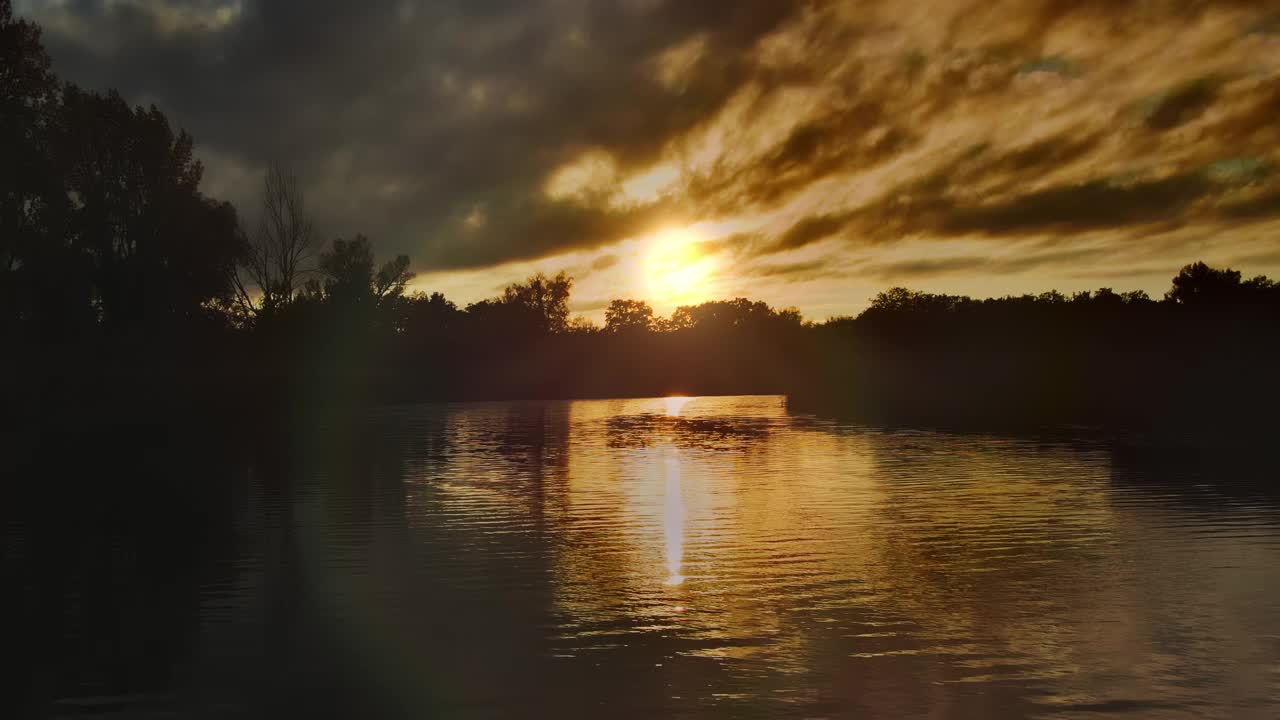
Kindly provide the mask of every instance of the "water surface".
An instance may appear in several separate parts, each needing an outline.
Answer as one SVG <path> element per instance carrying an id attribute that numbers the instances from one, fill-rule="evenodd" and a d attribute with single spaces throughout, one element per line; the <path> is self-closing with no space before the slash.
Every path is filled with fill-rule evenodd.
<path id="1" fill-rule="evenodd" d="M 231 497 L 200 508 L 215 529 L 192 531 L 195 541 L 152 561 L 152 542 L 121 531 L 63 553 L 84 560 L 29 583 L 60 637 L 33 673 L 51 714 L 236 717 L 275 714 L 431 717 L 1190 717 L 1275 718 L 1280 710 L 1280 510 L 1274 497 L 1238 470 L 1125 462 L 1104 445 L 845 426 L 790 412 L 780 396 L 415 406 L 389 409 L 341 426 L 319 423 L 285 447 L 226 464 Z M 9 555 L 32 544 L 30 527 L 10 531 Z"/>

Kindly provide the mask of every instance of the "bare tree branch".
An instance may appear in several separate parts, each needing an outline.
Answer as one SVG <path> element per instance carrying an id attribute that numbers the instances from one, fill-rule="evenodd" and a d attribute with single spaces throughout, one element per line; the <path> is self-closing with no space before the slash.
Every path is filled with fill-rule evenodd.
<path id="1" fill-rule="evenodd" d="M 235 280 L 237 307 L 249 318 L 277 310 L 293 302 L 302 290 L 302 280 L 314 272 L 319 240 L 305 206 L 305 198 L 294 174 L 276 163 L 268 168 L 264 182 L 260 217 L 256 233 L 245 241 L 246 251 Z"/>

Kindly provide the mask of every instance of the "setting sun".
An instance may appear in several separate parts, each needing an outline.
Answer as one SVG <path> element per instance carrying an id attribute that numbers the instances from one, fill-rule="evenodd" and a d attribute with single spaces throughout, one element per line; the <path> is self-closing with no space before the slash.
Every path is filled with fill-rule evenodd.
<path id="1" fill-rule="evenodd" d="M 652 298 L 659 303 L 675 305 L 697 302 L 707 296 L 714 269 L 714 260 L 702 252 L 699 246 L 699 239 L 693 231 L 685 228 L 667 230 L 655 236 L 647 252 L 644 267 L 645 276 Z"/>

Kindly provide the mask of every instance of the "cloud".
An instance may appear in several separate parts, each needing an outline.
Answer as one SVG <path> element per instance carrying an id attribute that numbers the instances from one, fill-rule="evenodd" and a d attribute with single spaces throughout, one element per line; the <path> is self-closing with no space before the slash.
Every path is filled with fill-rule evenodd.
<path id="1" fill-rule="evenodd" d="M 773 242 L 762 247 L 758 253 L 765 254 L 797 249 L 826 239 L 842 231 L 850 225 L 856 214 L 850 213 L 845 214 L 823 215 L 805 218 L 788 229 Z"/>
<path id="2" fill-rule="evenodd" d="M 1148 101 L 1145 117 L 1145 122 L 1148 127 L 1158 130 L 1168 130 L 1195 119 L 1207 109 L 1217 97 L 1218 79 L 1210 77 L 1196 79 Z"/>
<path id="3" fill-rule="evenodd" d="M 1205 193 L 1207 183 L 1198 173 L 1132 182 L 1109 180 L 1094 180 L 1078 184 L 1052 187 L 1015 196 L 1005 201 L 983 205 L 957 206 L 943 216 L 936 229 L 952 235 L 973 232 L 989 234 L 1029 233 L 1046 231 L 1066 233 L 1154 222 L 1176 222 L 1181 211 Z"/>
<path id="4" fill-rule="evenodd" d="M 607 254 L 598 257 L 590 263 L 590 268 L 594 271 L 600 271 L 608 269 L 617 265 L 620 260 L 617 255 Z"/>
<path id="5" fill-rule="evenodd" d="M 208 165 L 208 185 L 253 216 L 258 173 L 272 160 L 294 167 L 327 234 L 368 233 L 384 254 L 408 253 L 419 271 L 481 268 L 598 248 L 601 273 L 617 263 L 613 244 L 665 225 L 751 220 L 751 234 L 706 242 L 752 277 L 814 278 L 856 255 L 869 261 L 860 271 L 890 278 L 1074 269 L 1097 258 L 1065 251 L 1081 236 L 1118 252 L 1143 235 L 1191 228 L 1227 246 L 1238 231 L 1280 219 L 1280 125 L 1280 51 L 1275 14 L 1246 1 L 961 0 L 909 3 L 869 0 L 649 0 L 598 4 L 578 0 L 367 0 L 108 0 L 18 4 L 42 24 L 56 67 L 67 78 L 94 88 L 117 87 L 136 102 L 154 102 L 192 132 Z M 957 238 L 985 241 L 990 251 L 904 259 L 876 254 L 905 243 Z M 802 250 L 803 257 L 761 265 L 757 259 Z M 1029 239 L 1057 245 L 1056 254 L 1027 250 Z M 844 257 L 810 258 L 825 247 Z"/>
<path id="6" fill-rule="evenodd" d="M 1280 250 L 1275 250 L 1266 252 L 1252 254 L 1239 257 L 1234 260 L 1235 263 L 1250 266 L 1261 265 L 1280 265 Z"/>
<path id="7" fill-rule="evenodd" d="M 869 265 L 858 274 L 888 282 L 908 282 L 915 280 L 978 271 L 1003 275 L 1026 272 L 1037 268 L 1086 259 L 1095 259 L 1108 253 L 1107 248 L 1083 247 L 1044 253 L 1030 253 L 1000 257 L 981 255 L 964 255 L 941 258 L 923 258 L 880 263 Z"/>
<path id="8" fill-rule="evenodd" d="M 757 265 L 749 268 L 746 274 L 752 277 L 761 278 L 779 278 L 797 282 L 806 282 L 821 279 L 847 277 L 849 273 L 848 269 L 828 259 L 815 260 L 790 263 Z"/>
<path id="9" fill-rule="evenodd" d="M 92 88 L 117 87 L 135 101 L 156 102 L 196 136 L 197 144 L 231 163 L 260 169 L 274 159 L 293 166 L 302 178 L 323 226 L 331 235 L 359 230 L 371 234 L 384 252 L 410 252 L 419 268 L 471 267 L 615 241 L 635 229 L 636 212 L 570 207 L 542 193 L 549 174 L 588 148 L 603 148 L 623 171 L 649 164 L 665 143 L 716 111 L 741 84 L 755 42 L 787 20 L 803 3 L 745 0 L 726 13 L 718 2 L 588 3 L 555 0 L 539 3 L 500 0 L 429 3 L 410 0 L 244 0 L 240 2 L 139 0 L 132 2 L 32 4 L 23 8 L 46 26 L 46 40 L 60 73 Z M 667 87 L 654 68 L 655 59 L 694 42 L 703 50 L 684 59 L 679 93 Z M 483 227 L 464 227 L 459 221 L 481 203 L 486 209 Z M 255 188 L 242 186 L 230 199 L 251 213 Z"/>

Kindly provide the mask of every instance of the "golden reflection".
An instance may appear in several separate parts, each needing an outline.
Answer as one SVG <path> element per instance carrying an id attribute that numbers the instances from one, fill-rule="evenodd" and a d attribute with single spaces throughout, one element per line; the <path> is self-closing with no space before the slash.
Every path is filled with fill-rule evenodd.
<path id="1" fill-rule="evenodd" d="M 988 585 L 973 584 L 973 574 L 1055 583 L 1074 555 L 1107 536 L 1109 513 L 1094 485 L 1077 481 L 1098 471 L 1087 456 L 1026 450 L 1013 442 L 955 440 L 946 436 L 885 436 L 779 423 L 787 415 L 778 398 L 701 398 L 693 414 L 687 397 L 662 399 L 574 403 L 567 469 L 566 518 L 576 529 L 557 557 L 558 606 L 584 635 L 565 640 L 572 646 L 593 647 L 595 628 L 625 621 L 665 631 L 672 622 L 707 646 L 688 650 L 687 655 L 736 662 L 767 661 L 771 667 L 801 671 L 815 656 L 834 651 L 855 658 L 967 651 L 975 634 L 990 631 Z M 1030 615 L 1028 620 L 1002 620 L 983 658 L 952 672 L 942 665 L 921 665 L 937 682 L 980 676 L 1016 656 L 1067 668 L 1074 667 L 1044 653 L 1036 638 L 1064 639 Z M 795 613 L 837 634 L 789 633 L 785 623 Z M 753 442 L 741 443 L 728 428 L 751 429 Z M 1050 515 L 1058 520 L 1054 532 L 1034 533 Z M 951 592 L 922 591 L 942 582 Z"/>
<path id="2" fill-rule="evenodd" d="M 663 399 L 665 414 L 669 417 L 678 417 L 683 409 L 693 398 L 685 396 L 670 396 Z"/>
<path id="3" fill-rule="evenodd" d="M 683 558 L 685 524 L 687 512 L 682 493 L 680 461 L 677 448 L 669 447 L 664 449 L 664 462 L 665 484 L 663 525 L 666 565 L 668 576 L 664 584 L 674 586 L 682 584 L 686 578 L 681 574 Z"/>
<path id="4" fill-rule="evenodd" d="M 1044 709 L 1099 706 L 1114 697 L 1174 701 L 1190 696 L 1175 680 L 1188 674 L 1169 638 L 1207 634 L 1225 643 L 1211 648 L 1233 668 L 1249 667 L 1261 647 L 1246 631 L 1271 619 L 1252 584 L 1274 552 L 1274 544 L 1242 544 L 1238 536 L 1196 538 L 1193 571 L 1218 573 L 1197 586 L 1177 567 L 1188 558 L 1167 532 L 1188 519 L 1179 508 L 1141 506 L 1142 492 L 1113 480 L 1104 452 L 991 437 L 841 428 L 788 414 L 781 397 L 700 398 L 693 414 L 685 397 L 574 402 L 547 414 L 497 412 L 487 406 L 467 408 L 447 421 L 454 454 L 435 465 L 429 455 L 402 509 L 417 536 L 466 543 L 477 570 L 509 572 L 508 582 L 528 583 L 528 570 L 552 572 L 553 657 L 595 668 L 611 662 L 658 668 L 649 680 L 690 703 L 728 697 L 755 704 L 783 689 L 802 699 L 821 689 L 823 702 L 886 716 L 927 716 L 930 708 L 956 702 L 958 716 L 1033 715 Z M 992 692 L 1030 682 L 1047 688 L 1034 707 L 989 701 L 990 694 L 949 689 L 978 683 Z M 1260 698 L 1270 689 L 1265 668 L 1254 674 L 1237 673 L 1235 685 Z M 1254 614 L 1242 625 L 1237 609 Z M 487 450 L 500 438 L 502 453 Z M 617 683 L 636 682 L 629 671 Z"/>

